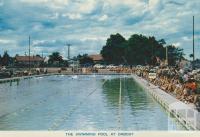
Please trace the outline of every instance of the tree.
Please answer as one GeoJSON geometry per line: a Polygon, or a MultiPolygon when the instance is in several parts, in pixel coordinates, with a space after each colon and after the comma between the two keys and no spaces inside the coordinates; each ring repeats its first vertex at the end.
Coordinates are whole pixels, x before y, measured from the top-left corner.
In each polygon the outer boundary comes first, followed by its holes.
{"type": "Polygon", "coordinates": [[[94,64],[93,59],[92,61],[92,57],[91,59],[87,54],[80,55],[80,53],[77,57],[77,58],[79,61],[80,65],[85,66],[90,66],[94,64]]]}
{"type": "Polygon", "coordinates": [[[118,33],[114,35],[110,35],[110,38],[108,38],[106,44],[101,51],[101,53],[105,61],[109,64],[120,64],[124,62],[124,52],[125,46],[124,48],[126,40],[123,36],[118,33]]]}
{"type": "Polygon", "coordinates": [[[38,54],[36,54],[36,57],[42,57],[38,54]]]}
{"type": "Polygon", "coordinates": [[[152,65],[156,65],[157,63],[156,58],[163,59],[165,54],[165,51],[163,45],[161,44],[165,42],[164,41],[163,39],[162,42],[157,41],[155,38],[156,37],[147,37],[142,35],[134,34],[128,39],[126,48],[125,49],[125,56],[128,63],[128,64],[132,65],[136,65],[140,64],[141,65],[145,65],[149,64],[152,65]]]}
{"type": "Polygon", "coordinates": [[[48,63],[52,65],[53,64],[59,63],[57,64],[59,64],[63,62],[63,59],[59,52],[53,52],[50,56],[49,54],[49,58],[48,63]]]}
{"type": "Polygon", "coordinates": [[[179,61],[185,57],[183,57],[184,53],[183,55],[183,49],[175,47],[174,45],[169,45],[168,48],[168,64],[172,66],[176,65],[176,61],[179,61]]]}
{"type": "Polygon", "coordinates": [[[166,43],[164,39],[160,39],[158,42],[159,44],[163,45],[167,44],[166,43]]]}
{"type": "MultiPolygon", "coordinates": [[[[152,36],[151,37],[147,37],[143,35],[134,34],[127,40],[117,33],[116,35],[111,35],[107,40],[106,45],[102,48],[101,53],[106,63],[111,64],[119,64],[140,65],[159,65],[157,60],[165,60],[166,50],[164,46],[166,43],[164,39],[156,40],[156,38],[152,36]]],[[[168,50],[170,55],[169,60],[169,64],[171,65],[175,65],[176,61],[183,57],[183,50],[172,45],[170,45],[168,50]]]]}
{"type": "Polygon", "coordinates": [[[12,63],[12,59],[9,55],[7,51],[5,51],[3,57],[1,58],[1,62],[3,66],[7,66],[11,64],[12,63]]]}
{"type": "Polygon", "coordinates": [[[189,57],[192,58],[193,58],[193,54],[190,54],[189,57]]]}

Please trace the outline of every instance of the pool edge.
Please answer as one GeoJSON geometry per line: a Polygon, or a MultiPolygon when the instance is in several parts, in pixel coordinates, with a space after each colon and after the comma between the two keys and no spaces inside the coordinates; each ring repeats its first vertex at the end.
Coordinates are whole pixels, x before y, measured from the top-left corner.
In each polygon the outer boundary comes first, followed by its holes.
{"type": "Polygon", "coordinates": [[[134,74],[132,74],[132,76],[137,83],[144,89],[153,96],[154,99],[166,110],[171,114],[182,124],[189,130],[200,130],[200,114],[195,108],[180,101],[171,95],[162,90],[156,86],[150,83],[149,83],[144,79],[134,74]],[[188,118],[189,113],[193,113],[194,118],[188,118]],[[186,111],[183,111],[184,110],[186,111]]]}

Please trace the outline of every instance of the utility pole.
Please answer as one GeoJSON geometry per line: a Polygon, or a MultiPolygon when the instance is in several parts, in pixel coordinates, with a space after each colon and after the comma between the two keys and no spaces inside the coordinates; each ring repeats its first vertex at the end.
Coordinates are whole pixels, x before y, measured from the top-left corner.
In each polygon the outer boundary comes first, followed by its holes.
{"type": "Polygon", "coordinates": [[[195,59],[194,46],[194,15],[193,18],[193,62],[195,59]]]}
{"type": "Polygon", "coordinates": [[[70,60],[70,48],[71,44],[67,44],[68,48],[68,60],[70,60]]]}
{"type": "Polygon", "coordinates": [[[168,46],[166,46],[166,63],[168,66],[168,46]]]}
{"type": "Polygon", "coordinates": [[[30,71],[30,66],[31,68],[30,63],[30,42],[31,44],[30,39],[30,35],[29,37],[29,73],[30,71]]]}

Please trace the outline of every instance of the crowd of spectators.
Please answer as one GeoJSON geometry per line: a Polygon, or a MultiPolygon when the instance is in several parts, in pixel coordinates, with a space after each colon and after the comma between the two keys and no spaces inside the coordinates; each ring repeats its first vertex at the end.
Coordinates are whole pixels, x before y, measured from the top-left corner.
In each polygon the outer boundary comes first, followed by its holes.
{"type": "Polygon", "coordinates": [[[181,101],[188,104],[191,103],[195,104],[198,108],[199,107],[200,101],[200,90],[199,86],[200,84],[196,77],[194,77],[198,74],[192,72],[192,70],[185,70],[172,67],[158,68],[154,68],[156,75],[156,77],[155,78],[151,78],[149,77],[149,73],[151,69],[150,67],[135,67],[134,69],[133,67],[133,72],[139,76],[142,77],[147,80],[153,84],[157,86],[166,92],[172,95],[181,101]]]}

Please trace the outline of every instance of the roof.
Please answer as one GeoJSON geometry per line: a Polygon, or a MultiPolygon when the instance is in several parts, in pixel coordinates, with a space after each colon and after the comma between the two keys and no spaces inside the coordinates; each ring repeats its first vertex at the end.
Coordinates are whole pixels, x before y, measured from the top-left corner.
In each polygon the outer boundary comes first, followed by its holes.
{"type": "MultiPolygon", "coordinates": [[[[21,61],[28,62],[29,60],[29,56],[17,56],[15,57],[16,61],[21,61]]],[[[44,58],[43,58],[39,56],[30,56],[30,61],[44,61],[44,58]]]]}
{"type": "Polygon", "coordinates": [[[96,54],[94,55],[89,55],[90,59],[91,57],[93,61],[99,61],[103,60],[103,58],[101,54],[96,54]]]}

